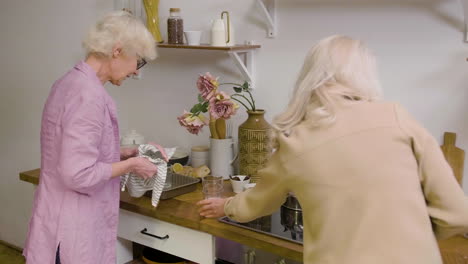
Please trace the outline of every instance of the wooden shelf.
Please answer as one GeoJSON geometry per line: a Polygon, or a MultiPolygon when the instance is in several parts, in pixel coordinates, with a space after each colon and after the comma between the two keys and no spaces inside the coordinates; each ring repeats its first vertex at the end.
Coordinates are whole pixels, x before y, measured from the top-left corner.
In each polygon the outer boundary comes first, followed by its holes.
{"type": "Polygon", "coordinates": [[[208,44],[193,45],[179,44],[172,44],[163,43],[156,45],[160,48],[167,48],[188,49],[193,49],[208,50],[229,51],[239,51],[256,49],[261,47],[261,45],[245,45],[223,46],[212,46],[208,44]]]}
{"type": "Polygon", "coordinates": [[[228,46],[212,46],[208,44],[195,45],[179,44],[173,44],[161,43],[156,45],[160,48],[180,49],[203,50],[210,50],[221,51],[229,54],[231,58],[243,76],[245,80],[249,82],[251,87],[255,87],[254,74],[254,58],[253,54],[255,49],[261,48],[261,45],[249,45],[251,44],[228,46]],[[242,54],[243,58],[240,57],[242,54]]]}

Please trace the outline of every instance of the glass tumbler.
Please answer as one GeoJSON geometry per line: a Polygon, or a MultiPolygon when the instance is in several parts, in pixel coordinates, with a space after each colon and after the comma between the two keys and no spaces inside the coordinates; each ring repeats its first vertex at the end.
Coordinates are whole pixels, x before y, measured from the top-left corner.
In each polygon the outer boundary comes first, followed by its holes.
{"type": "Polygon", "coordinates": [[[202,190],[204,195],[204,199],[217,198],[222,197],[223,191],[223,177],[219,176],[206,176],[202,178],[202,190]]]}

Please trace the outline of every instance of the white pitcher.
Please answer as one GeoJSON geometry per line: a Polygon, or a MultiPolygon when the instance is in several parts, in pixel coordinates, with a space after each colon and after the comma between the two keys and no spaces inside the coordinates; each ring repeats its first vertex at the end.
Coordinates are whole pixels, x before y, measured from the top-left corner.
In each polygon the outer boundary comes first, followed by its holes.
{"type": "Polygon", "coordinates": [[[214,46],[233,46],[234,44],[234,37],[233,30],[234,30],[231,23],[229,15],[229,12],[225,11],[221,12],[221,17],[222,18],[213,20],[211,30],[211,45],[214,46]],[[226,24],[224,21],[224,15],[226,15],[227,19],[227,20],[226,24]]]}
{"type": "Polygon", "coordinates": [[[211,174],[214,176],[222,176],[224,180],[229,178],[233,173],[233,164],[235,160],[234,149],[234,142],[232,138],[222,139],[216,139],[210,138],[210,164],[211,174]]]}

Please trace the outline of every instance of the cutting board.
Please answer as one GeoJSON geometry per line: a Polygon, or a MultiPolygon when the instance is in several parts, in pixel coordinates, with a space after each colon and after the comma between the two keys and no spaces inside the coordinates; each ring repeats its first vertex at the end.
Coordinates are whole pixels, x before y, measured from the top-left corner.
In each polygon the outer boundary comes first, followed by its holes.
{"type": "Polygon", "coordinates": [[[456,133],[448,132],[444,132],[444,141],[441,147],[443,153],[447,161],[452,168],[455,176],[460,185],[462,184],[464,165],[465,151],[455,146],[456,140],[456,133]]]}

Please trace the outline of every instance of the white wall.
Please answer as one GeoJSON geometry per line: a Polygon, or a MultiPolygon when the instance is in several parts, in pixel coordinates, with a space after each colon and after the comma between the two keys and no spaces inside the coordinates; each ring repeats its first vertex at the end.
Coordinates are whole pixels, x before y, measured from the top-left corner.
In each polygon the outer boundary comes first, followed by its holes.
{"type": "MultiPolygon", "coordinates": [[[[458,133],[458,146],[468,150],[468,124],[466,114],[468,107],[465,103],[468,93],[467,44],[463,43],[463,19],[461,6],[457,0],[426,0],[422,1],[396,0],[365,1],[355,0],[314,1],[298,0],[278,0],[278,38],[267,40],[265,22],[254,0],[231,1],[227,0],[171,0],[160,3],[161,28],[165,36],[165,22],[169,7],[181,7],[186,29],[205,29],[204,39],[208,40],[209,21],[219,16],[221,10],[229,10],[235,27],[237,41],[254,40],[263,45],[256,55],[257,71],[256,97],[258,106],[266,109],[269,120],[285,107],[290,91],[307,50],[320,38],[337,33],[350,35],[365,40],[378,56],[386,99],[400,102],[441,141],[444,130],[458,133]]],[[[0,199],[2,210],[0,217],[0,239],[23,247],[33,196],[33,186],[18,180],[18,172],[39,167],[39,130],[42,107],[52,83],[82,57],[80,41],[89,25],[98,17],[113,7],[112,1],[98,0],[83,0],[79,1],[49,0],[37,1],[18,0],[4,2],[0,10],[1,46],[1,81],[0,114],[2,127],[0,131],[1,158],[0,199]]],[[[122,134],[133,128],[152,140],[168,146],[176,145],[189,146],[208,142],[208,130],[197,136],[190,135],[178,125],[176,118],[184,108],[189,109],[195,100],[196,91],[195,82],[198,74],[210,71],[224,81],[240,81],[241,77],[227,55],[219,52],[159,49],[160,57],[144,68],[143,80],[129,80],[121,87],[108,86],[118,105],[122,134]]],[[[234,119],[235,124],[240,124],[247,116],[242,111],[234,119]]],[[[463,188],[468,192],[467,179],[463,188]]]]}

